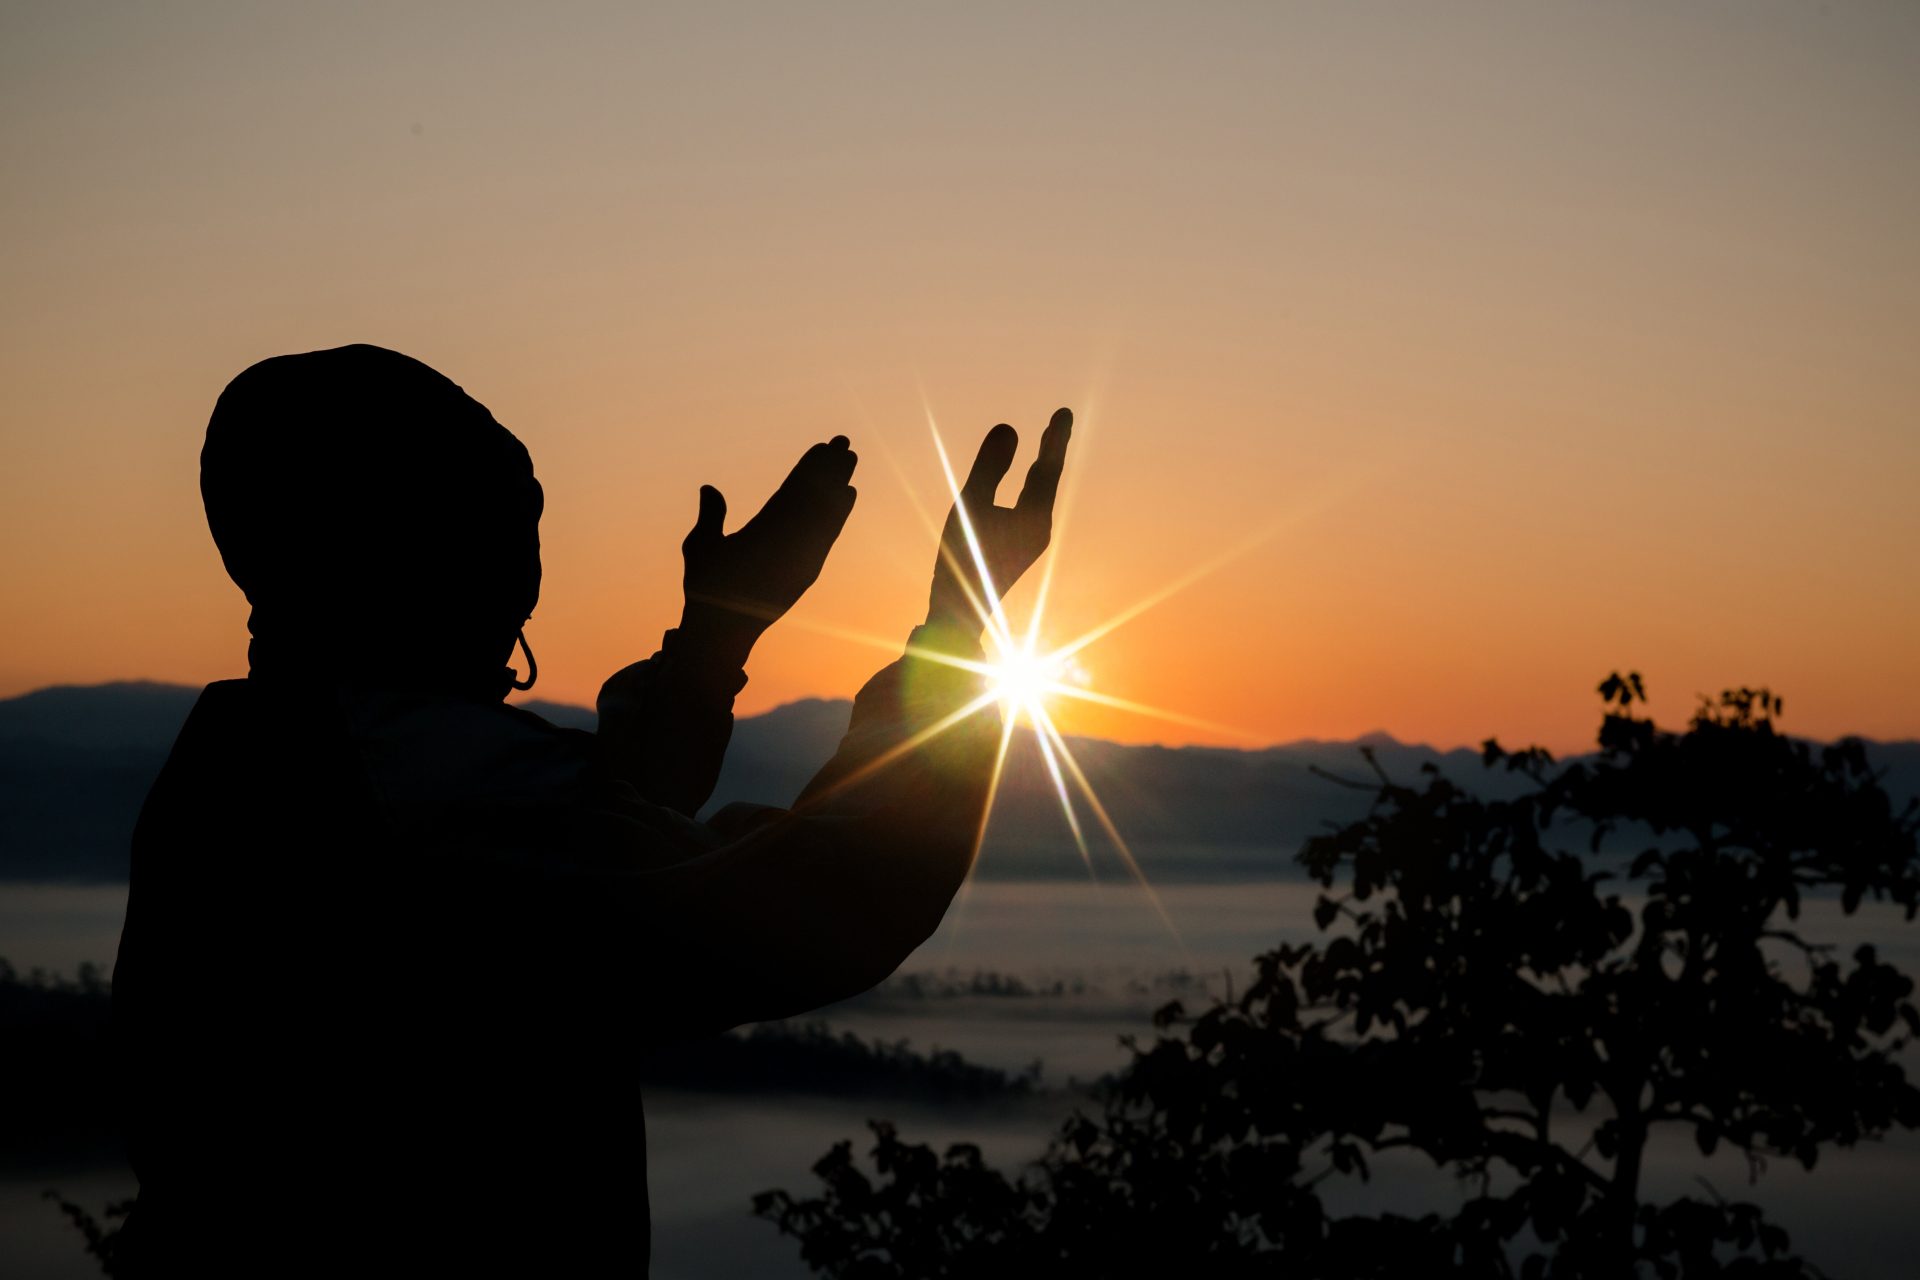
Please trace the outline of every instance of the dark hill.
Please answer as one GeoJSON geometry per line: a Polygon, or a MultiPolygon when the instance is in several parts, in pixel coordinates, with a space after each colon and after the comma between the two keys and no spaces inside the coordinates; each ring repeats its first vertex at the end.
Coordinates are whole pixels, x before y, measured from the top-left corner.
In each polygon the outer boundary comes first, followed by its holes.
{"type": "MultiPolygon", "coordinates": [[[[1368,772],[1357,748],[1367,744],[1390,775],[1413,782],[1425,763],[1486,791],[1512,785],[1508,778],[1482,770],[1475,752],[1403,744],[1376,730],[1360,742],[1303,741],[1255,751],[1125,745],[1090,739],[1073,740],[1073,752],[1125,838],[1155,880],[1268,878],[1292,874],[1292,854],[1306,837],[1362,813],[1369,795],[1333,784],[1316,769],[1364,779],[1368,772]]],[[[0,701],[0,880],[107,881],[126,877],[129,834],[145,794],[198,692],[188,687],[127,681],[90,687],[60,686],[0,701]]],[[[809,698],[739,722],[712,806],[735,800],[787,804],[834,748],[846,726],[850,703],[809,698]]],[[[1017,733],[979,870],[993,879],[1085,876],[1056,792],[1030,734],[1017,733]]],[[[1899,796],[1920,795],[1920,742],[1872,744],[1889,789],[1899,796]]],[[[1123,875],[1095,816],[1076,794],[1077,811],[1101,875],[1123,875]]],[[[589,708],[535,701],[522,704],[556,723],[591,729],[595,717],[589,708]]]]}

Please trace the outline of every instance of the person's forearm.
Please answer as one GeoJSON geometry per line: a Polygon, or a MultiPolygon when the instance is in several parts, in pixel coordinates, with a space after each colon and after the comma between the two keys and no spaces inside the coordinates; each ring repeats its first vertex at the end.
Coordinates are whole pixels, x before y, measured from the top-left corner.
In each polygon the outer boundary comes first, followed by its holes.
{"type": "Polygon", "coordinates": [[[680,631],[668,631],[654,656],[618,672],[603,685],[598,700],[598,741],[602,764],[613,777],[629,784],[642,798],[692,817],[705,803],[715,786],[731,734],[733,698],[745,682],[743,649],[697,632],[691,637],[680,631]]]}
{"type": "Polygon", "coordinates": [[[931,655],[978,660],[978,644],[961,630],[921,628],[910,638],[908,655],[875,675],[859,693],[848,732],[834,757],[809,784],[792,810],[712,859],[713,877],[682,899],[674,929],[691,928],[714,979],[699,1001],[721,1025],[797,1014],[858,993],[883,980],[934,930],[971,867],[1001,727],[999,715],[978,673],[931,655]]]}
{"type": "MultiPolygon", "coordinates": [[[[977,631],[959,620],[945,619],[925,623],[910,634],[903,657],[871,678],[857,697],[847,732],[833,758],[810,781],[795,804],[796,811],[817,805],[874,781],[871,803],[888,803],[892,789],[916,779],[931,760],[952,755],[963,741],[971,744],[974,728],[941,742],[970,712],[988,709],[981,699],[983,681],[970,666],[982,660],[977,631]],[[902,766],[891,785],[878,780],[897,764],[902,766]],[[924,759],[910,759],[916,752],[924,759]]],[[[964,761],[951,761],[963,778],[969,771],[964,761]]]]}
{"type": "MultiPolygon", "coordinates": [[[[979,645],[963,624],[916,628],[902,658],[880,671],[861,689],[842,745],[790,811],[769,810],[708,851],[582,883],[581,910],[591,946],[603,947],[604,963],[630,965],[636,982],[655,982],[664,965],[677,974],[669,992],[653,994],[657,1034],[667,1038],[719,1030],[747,1021],[790,1016],[858,993],[881,981],[935,930],[971,867],[1001,731],[1000,716],[976,669],[979,645]]],[[[671,679],[676,637],[642,676],[671,679]]],[[[617,800],[603,814],[610,831],[628,830],[617,800]]]]}
{"type": "Polygon", "coordinates": [[[698,655],[700,661],[715,668],[736,671],[744,669],[753,647],[767,624],[723,606],[690,601],[684,605],[681,621],[675,630],[688,655],[698,655]]]}

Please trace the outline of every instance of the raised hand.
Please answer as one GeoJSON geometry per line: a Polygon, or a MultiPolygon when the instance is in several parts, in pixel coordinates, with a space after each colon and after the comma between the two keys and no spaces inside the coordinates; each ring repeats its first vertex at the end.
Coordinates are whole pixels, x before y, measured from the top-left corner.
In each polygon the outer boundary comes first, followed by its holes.
{"type": "Polygon", "coordinates": [[[809,448],[756,515],[732,535],[724,532],[726,501],[713,486],[701,486],[697,521],[683,542],[685,607],[681,631],[743,663],[753,641],[799,599],[816,579],[856,500],[856,490],[848,483],[858,460],[844,435],[809,448]]]}
{"type": "Polygon", "coordinates": [[[1019,438],[1011,425],[997,425],[986,435],[943,530],[940,555],[935,566],[928,623],[958,624],[976,633],[983,627],[982,610],[991,608],[992,598],[1004,596],[1049,545],[1053,507],[1071,434],[1072,413],[1063,407],[1053,414],[1014,507],[995,507],[994,496],[1015,455],[1019,438]],[[972,527],[991,588],[991,596],[980,581],[980,565],[967,541],[961,518],[962,506],[972,527]]]}

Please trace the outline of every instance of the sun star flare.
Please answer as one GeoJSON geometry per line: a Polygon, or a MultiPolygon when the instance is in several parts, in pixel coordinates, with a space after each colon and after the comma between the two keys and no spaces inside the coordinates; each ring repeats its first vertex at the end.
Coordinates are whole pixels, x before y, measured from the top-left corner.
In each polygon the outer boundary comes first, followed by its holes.
{"type": "MultiPolygon", "coordinates": [[[[961,584],[980,620],[986,656],[978,660],[912,645],[907,651],[915,657],[958,667],[982,678],[982,692],[964,706],[877,757],[837,786],[847,786],[897,761],[986,707],[998,704],[1004,723],[983,808],[973,839],[973,867],[977,862],[1005,773],[1012,736],[1022,726],[1033,735],[1038,754],[1078,852],[1091,877],[1096,871],[1079,805],[1094,817],[1095,824],[1183,953],[1185,942],[1050,712],[1060,700],[1078,700],[1178,724],[1197,725],[1250,738],[1245,732],[1098,690],[1077,656],[1109,633],[1278,532],[1277,526],[1225,553],[1125,609],[1066,644],[1051,648],[1043,639],[1044,611],[1056,566],[1053,556],[1046,557],[1040,590],[1024,628],[1016,630],[1007,617],[999,585],[994,583],[961,493],[961,487],[930,408],[927,420],[949,495],[957,509],[964,546],[960,550],[941,544],[942,556],[971,559],[972,575],[961,574],[961,584]],[[969,575],[978,579],[978,591],[967,583],[969,575]]],[[[802,624],[825,633],[884,648],[892,647],[886,639],[820,623],[802,624]]],[[[896,462],[896,468],[917,512],[937,538],[939,531],[896,462]]],[[[964,903],[972,876],[971,868],[958,897],[964,903]]]]}

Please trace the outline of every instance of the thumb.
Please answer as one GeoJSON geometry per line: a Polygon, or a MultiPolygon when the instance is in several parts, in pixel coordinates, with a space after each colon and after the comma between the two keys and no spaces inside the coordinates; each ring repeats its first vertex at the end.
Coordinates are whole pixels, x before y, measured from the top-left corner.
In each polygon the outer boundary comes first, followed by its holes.
{"type": "Polygon", "coordinates": [[[690,543],[704,543],[717,541],[723,536],[726,513],[726,503],[724,497],[718,489],[710,485],[702,485],[699,491],[698,513],[695,525],[686,540],[690,543]]]}

